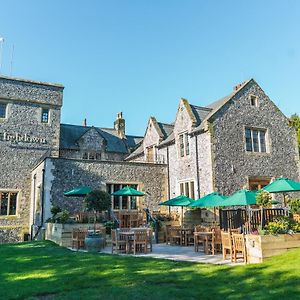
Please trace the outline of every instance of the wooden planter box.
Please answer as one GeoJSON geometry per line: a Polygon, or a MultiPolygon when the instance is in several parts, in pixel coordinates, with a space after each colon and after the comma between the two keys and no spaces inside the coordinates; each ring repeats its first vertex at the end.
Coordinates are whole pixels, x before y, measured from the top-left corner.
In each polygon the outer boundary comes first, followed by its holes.
{"type": "MultiPolygon", "coordinates": [[[[93,228],[94,224],[82,224],[78,223],[70,224],[48,223],[46,223],[45,240],[50,240],[61,246],[66,247],[72,247],[72,235],[73,229],[86,228],[86,229],[93,228]]],[[[97,227],[103,226],[104,228],[103,224],[96,224],[97,227]]]]}
{"type": "Polygon", "coordinates": [[[246,240],[247,258],[249,263],[259,263],[263,261],[263,259],[281,254],[288,251],[296,248],[300,248],[300,233],[290,235],[288,234],[280,234],[276,236],[270,235],[263,236],[259,235],[246,235],[246,240]]]}

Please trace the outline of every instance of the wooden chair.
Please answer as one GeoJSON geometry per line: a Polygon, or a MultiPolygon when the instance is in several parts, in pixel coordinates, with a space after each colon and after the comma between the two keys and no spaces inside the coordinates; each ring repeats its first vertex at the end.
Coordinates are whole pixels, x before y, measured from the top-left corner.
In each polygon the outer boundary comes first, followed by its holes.
{"type": "Polygon", "coordinates": [[[193,246],[194,244],[194,229],[190,228],[191,229],[186,229],[185,232],[185,237],[184,235],[185,241],[185,245],[188,246],[193,246]]]}
{"type": "Polygon", "coordinates": [[[232,243],[231,234],[232,233],[228,232],[221,231],[221,239],[222,247],[223,259],[226,260],[227,258],[228,250],[229,252],[231,261],[233,261],[233,247],[232,243]]]}
{"type": "Polygon", "coordinates": [[[134,256],[137,252],[141,253],[144,252],[146,255],[147,251],[148,238],[148,230],[136,230],[134,231],[133,244],[133,250],[134,256]]]}
{"type": "Polygon", "coordinates": [[[118,230],[116,229],[112,229],[114,230],[111,230],[112,254],[114,251],[114,250],[118,252],[116,253],[121,253],[119,252],[125,253],[126,249],[126,240],[120,236],[118,230]]]}
{"type": "Polygon", "coordinates": [[[138,214],[136,213],[132,213],[130,216],[130,220],[129,222],[130,228],[138,227],[139,225],[138,226],[139,221],[138,214]]]}
{"type": "Polygon", "coordinates": [[[194,236],[194,248],[195,252],[199,252],[199,247],[202,246],[205,251],[205,239],[204,237],[200,235],[196,235],[195,233],[200,232],[204,232],[209,231],[208,228],[200,225],[198,225],[195,227],[194,236]]]}
{"type": "Polygon", "coordinates": [[[85,242],[86,230],[74,229],[73,228],[72,237],[72,248],[77,250],[86,248],[85,247],[85,242]]]}
{"type": "Polygon", "coordinates": [[[213,252],[212,254],[214,255],[216,251],[216,250],[221,252],[222,250],[222,244],[221,229],[216,227],[216,228],[213,229],[213,235],[212,239],[213,247],[213,252]]]}
{"type": "Polygon", "coordinates": [[[181,243],[181,237],[182,239],[181,231],[181,227],[171,227],[169,231],[170,235],[170,245],[180,245],[181,243]]]}
{"type": "Polygon", "coordinates": [[[235,263],[240,257],[246,264],[247,260],[246,249],[245,242],[245,238],[243,234],[234,234],[232,235],[233,241],[233,259],[235,263]],[[238,254],[241,254],[241,256],[238,256],[238,254]]]}

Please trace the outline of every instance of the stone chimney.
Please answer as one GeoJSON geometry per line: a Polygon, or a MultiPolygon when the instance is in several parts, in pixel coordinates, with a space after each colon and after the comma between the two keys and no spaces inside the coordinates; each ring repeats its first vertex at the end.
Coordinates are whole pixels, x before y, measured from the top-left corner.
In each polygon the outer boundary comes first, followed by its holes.
{"type": "Polygon", "coordinates": [[[119,137],[123,139],[126,138],[125,133],[125,119],[123,119],[123,117],[122,112],[118,112],[120,113],[117,113],[117,118],[115,122],[114,123],[114,127],[117,132],[119,137]]]}

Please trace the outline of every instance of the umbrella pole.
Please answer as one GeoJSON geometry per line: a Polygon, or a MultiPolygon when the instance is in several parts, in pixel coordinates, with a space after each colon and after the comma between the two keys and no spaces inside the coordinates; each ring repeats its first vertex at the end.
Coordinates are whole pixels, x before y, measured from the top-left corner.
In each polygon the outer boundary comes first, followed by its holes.
{"type": "Polygon", "coordinates": [[[286,200],[287,194],[285,193],[283,193],[283,199],[285,209],[287,206],[287,198],[286,200]]]}
{"type": "Polygon", "coordinates": [[[181,226],[183,226],[183,206],[181,206],[182,210],[181,219],[181,226]]]}

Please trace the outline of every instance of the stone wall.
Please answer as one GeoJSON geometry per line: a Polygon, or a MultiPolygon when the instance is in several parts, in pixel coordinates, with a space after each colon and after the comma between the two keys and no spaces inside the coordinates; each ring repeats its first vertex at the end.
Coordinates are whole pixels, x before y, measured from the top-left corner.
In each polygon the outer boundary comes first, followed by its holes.
{"type": "MultiPolygon", "coordinates": [[[[13,191],[18,192],[17,205],[17,214],[14,216],[0,216],[0,228],[11,229],[9,241],[16,240],[21,240],[20,233],[26,225],[26,231],[29,232],[30,201],[31,185],[31,171],[40,161],[46,155],[58,155],[59,143],[60,115],[63,87],[61,86],[45,84],[37,82],[19,80],[0,77],[0,101],[7,104],[7,119],[1,119],[0,134],[0,167],[1,171],[0,178],[0,191],[13,191]],[[48,124],[41,123],[41,114],[42,108],[50,108],[50,120],[48,124]]],[[[6,241],[8,236],[0,233],[0,239],[6,241]]]]}
{"type": "Polygon", "coordinates": [[[210,127],[210,131],[213,139],[212,154],[214,177],[214,186],[215,190],[224,194],[229,194],[248,185],[249,177],[278,177],[282,176],[297,180],[299,180],[299,156],[297,147],[295,131],[288,124],[288,120],[255,82],[252,80],[243,88],[215,115],[210,127]],[[245,151],[245,127],[260,128],[267,130],[267,153],[250,153],[245,151]],[[249,95],[254,95],[258,97],[258,107],[250,105],[249,95]]]}
{"type": "MultiPolygon", "coordinates": [[[[87,161],[68,159],[46,158],[46,178],[45,187],[46,185],[45,196],[47,209],[45,211],[45,218],[50,217],[50,209],[51,205],[56,205],[74,212],[82,210],[82,198],[70,198],[63,196],[64,192],[79,186],[89,186],[94,189],[99,189],[106,190],[106,183],[138,184],[138,189],[145,193],[145,197],[138,197],[138,206],[140,209],[148,207],[152,210],[159,210],[158,204],[164,199],[166,199],[167,185],[166,166],[157,164],[130,163],[124,162],[87,161]]],[[[37,169],[32,172],[35,174],[40,171],[37,169]]]]}

